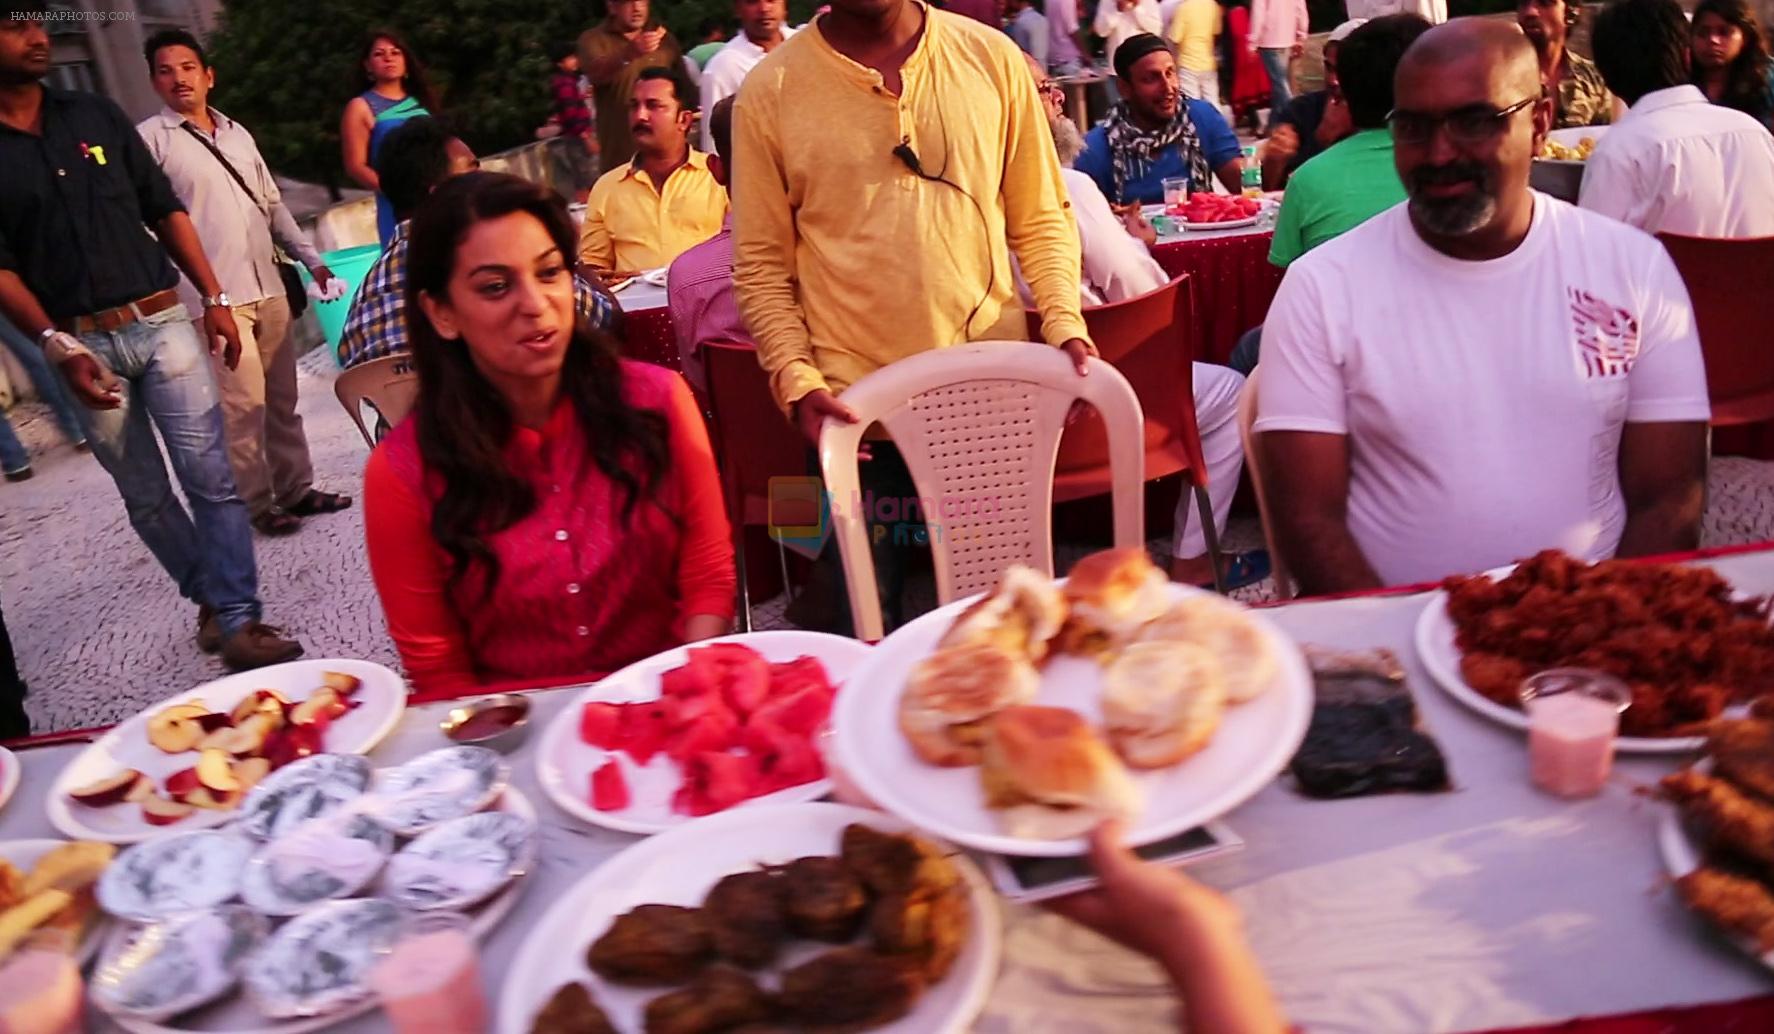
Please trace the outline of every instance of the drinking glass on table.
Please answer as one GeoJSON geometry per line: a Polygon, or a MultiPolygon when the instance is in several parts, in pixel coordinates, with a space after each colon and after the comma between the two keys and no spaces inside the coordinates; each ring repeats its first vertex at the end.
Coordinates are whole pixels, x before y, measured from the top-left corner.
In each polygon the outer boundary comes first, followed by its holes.
{"type": "Polygon", "coordinates": [[[1187,177],[1172,177],[1162,179],[1162,184],[1164,203],[1167,211],[1185,206],[1189,201],[1191,180],[1187,177]]]}
{"type": "Polygon", "coordinates": [[[75,957],[76,937],[71,931],[57,929],[40,929],[27,934],[0,963],[0,1030],[10,1034],[77,1034],[82,1028],[81,1018],[84,987],[75,957]]]}
{"type": "Polygon", "coordinates": [[[1554,668],[1534,674],[1523,681],[1518,695],[1528,719],[1530,772],[1534,784],[1555,795],[1570,798],[1594,796],[1605,786],[1610,772],[1621,713],[1631,704],[1631,690],[1620,680],[1603,672],[1580,668],[1554,668]]]}
{"type": "Polygon", "coordinates": [[[395,943],[372,965],[367,981],[377,995],[395,1034],[480,1034],[488,1029],[487,1003],[478,964],[478,951],[467,918],[447,911],[415,914],[406,920],[395,943]]]}

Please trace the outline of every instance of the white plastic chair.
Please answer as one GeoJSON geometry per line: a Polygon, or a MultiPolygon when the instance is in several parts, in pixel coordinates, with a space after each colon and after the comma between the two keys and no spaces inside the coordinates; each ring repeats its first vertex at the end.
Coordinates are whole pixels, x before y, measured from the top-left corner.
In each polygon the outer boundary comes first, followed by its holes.
{"type": "Polygon", "coordinates": [[[1238,422],[1245,462],[1256,495],[1265,541],[1271,560],[1271,576],[1279,599],[1290,599],[1296,594],[1297,588],[1292,581],[1272,528],[1270,504],[1266,496],[1259,455],[1255,448],[1253,428],[1256,419],[1259,364],[1247,377],[1240,394],[1238,405],[1238,422]]]}
{"type": "Polygon", "coordinates": [[[398,424],[416,405],[419,389],[418,378],[409,354],[399,353],[374,359],[343,371],[335,381],[335,394],[354,422],[368,445],[373,449],[384,431],[380,426],[374,433],[364,419],[363,405],[367,402],[388,429],[398,424]]]}
{"type": "Polygon", "coordinates": [[[1046,345],[998,340],[937,349],[897,361],[863,378],[840,396],[860,417],[853,425],[827,420],[820,436],[820,460],[845,572],[856,636],[870,642],[883,638],[883,623],[866,518],[859,510],[858,448],[869,425],[882,424],[902,455],[927,513],[939,604],[993,588],[1005,567],[1020,563],[1053,575],[1051,516],[1055,462],[1067,412],[1075,400],[1086,401],[1100,412],[1109,440],[1115,546],[1143,547],[1143,419],[1138,399],[1126,379],[1111,365],[1093,357],[1087,377],[1079,377],[1065,353],[1046,345]]]}

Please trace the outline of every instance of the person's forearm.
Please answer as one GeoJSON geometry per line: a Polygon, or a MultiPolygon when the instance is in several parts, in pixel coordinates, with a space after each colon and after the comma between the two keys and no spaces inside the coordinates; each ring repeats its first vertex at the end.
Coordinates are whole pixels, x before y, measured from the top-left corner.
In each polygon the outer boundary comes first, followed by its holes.
{"type": "Polygon", "coordinates": [[[696,614],[688,617],[685,622],[684,638],[686,642],[696,642],[727,634],[731,631],[732,623],[730,619],[721,615],[707,614],[696,614]]]}
{"type": "Polygon", "coordinates": [[[1317,595],[1358,591],[1383,587],[1383,583],[1341,518],[1320,517],[1296,511],[1285,515],[1276,514],[1275,532],[1281,543],[1289,573],[1297,584],[1302,595],[1317,595]]]}
{"type": "Polygon", "coordinates": [[[287,207],[279,200],[271,204],[272,217],[271,222],[274,237],[287,253],[311,271],[324,264],[317,251],[307,239],[287,207]]]}
{"type": "Polygon", "coordinates": [[[31,338],[35,343],[43,332],[53,326],[53,322],[34,295],[13,270],[0,270],[0,309],[9,321],[31,338]]]}
{"type": "Polygon", "coordinates": [[[1621,557],[1653,556],[1670,553],[1690,551],[1699,548],[1701,518],[1704,505],[1704,484],[1680,485],[1649,502],[1629,506],[1617,553],[1621,557]]]}
{"type": "Polygon", "coordinates": [[[1243,168],[1242,159],[1234,159],[1222,165],[1216,172],[1216,176],[1229,193],[1236,195],[1242,193],[1242,176],[1243,168]]]}
{"type": "Polygon", "coordinates": [[[348,162],[345,166],[347,174],[356,182],[365,189],[379,192],[379,177],[372,167],[363,162],[348,162]]]}
{"type": "Polygon", "coordinates": [[[221,294],[221,287],[208,261],[194,226],[185,212],[174,212],[157,224],[158,236],[175,263],[204,297],[221,294]]]}
{"type": "Polygon", "coordinates": [[[1265,149],[1261,162],[1263,186],[1265,190],[1273,191],[1283,189],[1286,179],[1287,164],[1294,155],[1290,152],[1283,152],[1278,149],[1265,149]]]}
{"type": "Polygon", "coordinates": [[[1161,963],[1183,1002],[1187,1030],[1228,1034],[1286,1034],[1288,1025],[1269,988],[1256,957],[1244,941],[1241,932],[1235,929],[1191,930],[1179,939],[1177,951],[1161,963]]]}

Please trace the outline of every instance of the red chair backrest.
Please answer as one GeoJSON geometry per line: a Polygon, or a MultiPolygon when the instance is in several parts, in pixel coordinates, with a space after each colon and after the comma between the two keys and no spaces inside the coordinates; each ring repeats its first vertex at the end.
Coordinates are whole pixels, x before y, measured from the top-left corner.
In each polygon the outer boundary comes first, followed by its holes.
{"type": "Polygon", "coordinates": [[[808,446],[776,406],[767,376],[760,366],[754,346],[712,341],[699,347],[707,377],[709,406],[713,415],[713,445],[720,468],[730,517],[737,536],[744,525],[768,524],[768,488],[771,477],[808,475],[808,446]]]}
{"type": "Polygon", "coordinates": [[[1671,234],[1659,234],[1686,284],[1694,309],[1704,358],[1714,426],[1729,426],[1774,420],[1774,333],[1769,330],[1768,308],[1774,296],[1774,237],[1746,239],[1704,239],[1671,234]]]}
{"type": "MultiPolygon", "coordinates": [[[[1191,483],[1205,486],[1205,471],[1193,399],[1192,284],[1186,274],[1145,295],[1083,310],[1084,321],[1103,359],[1115,366],[1132,384],[1144,412],[1146,455],[1144,477],[1148,480],[1187,470],[1191,483]]],[[[1110,486],[1107,442],[1100,419],[1091,411],[1067,428],[1062,439],[1056,469],[1055,500],[1064,501],[1106,493],[1110,486]]],[[[1040,341],[1038,313],[1028,313],[1031,336],[1040,341]]]]}

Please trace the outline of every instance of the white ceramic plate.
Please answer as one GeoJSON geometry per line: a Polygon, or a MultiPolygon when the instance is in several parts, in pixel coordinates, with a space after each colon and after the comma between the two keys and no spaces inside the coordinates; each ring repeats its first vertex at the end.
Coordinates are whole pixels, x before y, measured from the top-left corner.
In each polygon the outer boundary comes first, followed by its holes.
{"type": "MultiPolygon", "coordinates": [[[[11,864],[23,874],[27,876],[39,859],[51,851],[66,844],[65,840],[44,838],[0,841],[0,858],[11,864]]],[[[94,957],[103,943],[111,926],[111,921],[102,910],[95,907],[87,923],[77,950],[77,961],[84,967],[94,957]]]]}
{"type": "MultiPolygon", "coordinates": [[[[176,1019],[177,1025],[164,1025],[136,1017],[108,1014],[109,1020],[133,1034],[305,1034],[330,1027],[378,1008],[375,998],[353,1004],[342,1011],[322,1016],[280,1021],[268,1019],[247,1003],[244,993],[237,992],[221,1002],[176,1019]]],[[[482,942],[512,910],[530,881],[524,877],[509,883],[485,904],[469,913],[471,933],[482,942]]],[[[535,820],[536,814],[533,804],[516,787],[507,787],[494,809],[535,820]]]]}
{"type": "Polygon", "coordinates": [[[213,827],[232,819],[236,812],[199,810],[172,826],[150,826],[143,818],[140,806],[124,802],[100,809],[71,802],[67,792],[132,767],[148,775],[163,789],[165,778],[196,763],[198,753],[167,754],[154,746],[147,739],[147,724],[155,714],[174,704],[200,700],[214,711],[227,711],[254,690],[268,687],[299,703],[320,687],[322,672],[337,671],[363,680],[353,699],[362,703],[335,720],[326,731],[324,742],[327,753],[365,754],[396,726],[406,706],[406,684],[390,669],[367,661],[347,659],[302,660],[232,675],[162,700],[113,728],[66,764],[50,790],[44,806],[54,827],[70,837],[122,844],[133,843],[160,832],[213,827]]]}
{"type": "MultiPolygon", "coordinates": [[[[1077,856],[1089,849],[1082,838],[1040,841],[1010,837],[985,805],[977,766],[942,768],[921,761],[897,727],[901,691],[913,666],[935,650],[936,643],[974,596],[933,611],[896,630],[877,646],[839,694],[833,709],[834,745],[838,762],[863,793],[885,809],[934,834],[981,851],[1022,856],[1077,856]]],[[[1138,846],[1157,841],[1223,816],[1269,784],[1286,767],[1305,736],[1315,698],[1311,674],[1296,644],[1255,610],[1247,616],[1261,630],[1277,660],[1278,674],[1269,689],[1247,703],[1228,707],[1212,740],[1203,750],[1171,768],[1131,773],[1143,794],[1146,808],[1128,831],[1129,843],[1138,846]]],[[[1094,724],[1100,724],[1100,666],[1093,660],[1062,655],[1046,663],[1035,703],[1072,708],[1094,724]]],[[[1172,583],[1173,599],[1212,593],[1172,583]]]]}
{"type": "MultiPolygon", "coordinates": [[[[841,687],[871,650],[858,640],[822,633],[799,631],[764,631],[727,636],[671,650],[631,665],[581,692],[546,728],[536,754],[538,782],[549,798],[565,812],[588,823],[628,833],[654,834],[693,820],[671,810],[671,798],[682,782],[678,764],[661,754],[642,767],[626,755],[586,744],[579,736],[580,715],[587,702],[634,702],[658,699],[660,675],[686,663],[689,649],[711,643],[738,643],[748,646],[774,664],[810,655],[820,660],[833,683],[841,687]],[[618,756],[632,797],[629,809],[603,813],[589,804],[590,776],[609,756],[618,756]]],[[[820,780],[754,799],[736,807],[816,800],[831,789],[830,780],[820,780]]]]}
{"type": "MultiPolygon", "coordinates": [[[[622,913],[646,903],[697,905],[717,880],[763,863],[786,862],[805,855],[836,855],[843,828],[856,821],[887,832],[907,831],[906,824],[880,812],[821,802],[772,807],[734,809],[632,845],[580,880],[534,925],[507,971],[506,983],[498,997],[497,1030],[502,1034],[528,1034],[534,1015],[565,982],[585,982],[618,1030],[639,1034],[644,1004],[671,988],[636,988],[607,984],[585,966],[586,949],[622,913]]],[[[1002,940],[995,898],[985,879],[967,856],[953,856],[971,893],[971,934],[950,973],[922,996],[914,1010],[900,1021],[877,1029],[875,1034],[962,1034],[984,1007],[997,974],[1002,940]]],[[[797,964],[831,947],[800,942],[784,957],[789,965],[797,964]]]]}
{"type": "MultiPolygon", "coordinates": [[[[1662,813],[1658,823],[1657,838],[1659,853],[1672,880],[1680,878],[1699,868],[1703,861],[1703,847],[1691,837],[1683,821],[1679,808],[1671,802],[1661,802],[1659,806],[1662,813]]],[[[1754,940],[1718,929],[1719,934],[1768,967],[1774,970],[1774,951],[1764,954],[1758,951],[1754,940]]],[[[1711,758],[1703,758],[1694,765],[1695,770],[1705,773],[1711,772],[1711,758]]]]}
{"type": "MultiPolygon", "coordinates": [[[[1526,713],[1490,700],[1467,683],[1460,671],[1461,653],[1456,644],[1456,627],[1447,609],[1448,597],[1446,590],[1437,590],[1420,614],[1415,631],[1415,646],[1418,658],[1437,684],[1452,697],[1470,709],[1496,722],[1525,732],[1527,727],[1526,713]]],[[[1616,750],[1626,753],[1661,754],[1685,753],[1700,749],[1706,741],[1700,736],[1655,738],[1622,736],[1616,740],[1616,750]]],[[[1506,577],[1516,565],[1508,565],[1483,573],[1494,580],[1506,577]]]]}
{"type": "Polygon", "coordinates": [[[16,755],[5,747],[0,747],[0,809],[4,808],[16,791],[21,777],[22,767],[16,755]]]}
{"type": "Polygon", "coordinates": [[[1196,231],[1230,229],[1254,226],[1261,218],[1265,211],[1274,206],[1275,202],[1265,199],[1259,203],[1263,206],[1256,215],[1240,219],[1214,222],[1190,222],[1175,216],[1167,216],[1167,206],[1162,204],[1142,206],[1142,214],[1149,220],[1155,216],[1165,215],[1183,228],[1196,231]]]}

